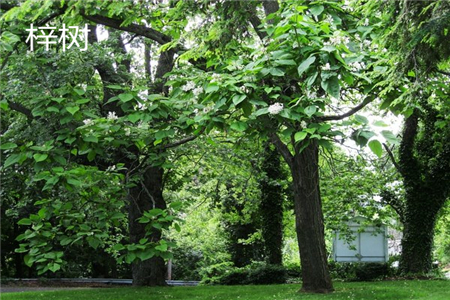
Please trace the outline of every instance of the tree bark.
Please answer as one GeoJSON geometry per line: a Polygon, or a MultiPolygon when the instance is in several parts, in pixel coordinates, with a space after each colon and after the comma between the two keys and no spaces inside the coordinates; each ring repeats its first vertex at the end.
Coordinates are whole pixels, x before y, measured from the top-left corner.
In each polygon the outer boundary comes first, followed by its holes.
{"type": "Polygon", "coordinates": [[[265,176],[260,181],[261,196],[260,211],[262,223],[262,235],[264,242],[264,250],[266,259],[269,264],[282,265],[282,259],[283,225],[283,189],[280,180],[283,180],[284,178],[281,168],[279,154],[276,148],[272,149],[273,145],[268,142],[264,145],[263,156],[264,158],[261,169],[265,176]]]}
{"type": "MultiPolygon", "coordinates": [[[[129,195],[129,231],[131,243],[139,243],[140,239],[147,237],[145,228],[147,224],[141,224],[135,220],[142,216],[144,211],[152,210],[153,208],[166,209],[166,204],[163,198],[162,192],[163,186],[163,169],[158,167],[149,167],[142,176],[136,176],[139,180],[134,187],[130,188],[129,195]]],[[[154,257],[150,259],[133,263],[132,267],[133,285],[140,286],[162,286],[166,285],[165,278],[165,266],[164,259],[160,257],[154,257]]],[[[161,238],[161,231],[153,227],[150,237],[151,241],[158,242],[161,238]]]]}
{"type": "Polygon", "coordinates": [[[406,195],[406,207],[404,219],[404,226],[402,242],[402,250],[399,267],[402,273],[426,273],[430,271],[432,266],[432,252],[435,224],[441,205],[433,205],[429,199],[433,197],[432,191],[421,191],[417,189],[410,189],[406,195]]]}
{"type": "Polygon", "coordinates": [[[319,293],[325,293],[333,291],[333,287],[328,267],[324,233],[324,225],[319,184],[318,151],[318,143],[311,139],[308,146],[301,153],[296,153],[290,166],[293,180],[294,194],[294,207],[296,219],[296,229],[300,254],[302,273],[302,287],[301,291],[319,293]]]}

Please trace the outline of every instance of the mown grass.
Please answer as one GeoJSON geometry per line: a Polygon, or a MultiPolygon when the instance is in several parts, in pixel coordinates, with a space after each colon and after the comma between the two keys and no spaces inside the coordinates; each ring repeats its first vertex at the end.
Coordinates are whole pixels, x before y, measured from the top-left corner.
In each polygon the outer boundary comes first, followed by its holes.
{"type": "Polygon", "coordinates": [[[329,294],[307,294],[298,292],[300,285],[294,284],[263,286],[211,286],[154,288],[138,287],[104,288],[68,290],[9,293],[2,293],[1,300],[32,300],[47,299],[70,300],[74,299],[81,300],[161,300],[168,299],[175,300],[179,299],[214,300],[230,300],[234,299],[245,300],[262,300],[266,299],[279,300],[307,300],[324,299],[347,300],[351,299],[360,300],[391,300],[414,299],[439,299],[446,300],[450,299],[450,281],[443,280],[429,281],[416,281],[354,282],[343,283],[339,282],[335,283],[336,292],[329,294]]]}

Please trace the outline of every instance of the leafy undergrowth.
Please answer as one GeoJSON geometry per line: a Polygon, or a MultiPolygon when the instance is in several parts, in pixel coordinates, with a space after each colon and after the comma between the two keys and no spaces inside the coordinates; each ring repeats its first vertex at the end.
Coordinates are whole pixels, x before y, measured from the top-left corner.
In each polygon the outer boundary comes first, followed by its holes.
{"type": "Polygon", "coordinates": [[[275,299],[279,300],[304,299],[310,300],[319,299],[341,299],[370,300],[381,299],[385,300],[420,299],[450,299],[450,281],[443,280],[427,281],[414,281],[354,282],[335,282],[336,292],[329,294],[307,294],[298,292],[300,285],[292,284],[265,286],[203,286],[193,287],[137,288],[124,287],[120,288],[108,288],[73,290],[67,290],[12,293],[1,294],[1,300],[28,300],[51,299],[66,300],[70,299],[85,300],[160,300],[167,299],[226,300],[236,299],[245,300],[252,300],[275,299]]]}

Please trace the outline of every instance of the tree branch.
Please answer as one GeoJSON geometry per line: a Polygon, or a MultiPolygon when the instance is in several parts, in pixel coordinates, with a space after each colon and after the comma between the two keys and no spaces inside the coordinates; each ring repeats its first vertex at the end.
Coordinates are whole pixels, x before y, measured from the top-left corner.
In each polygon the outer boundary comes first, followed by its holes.
{"type": "Polygon", "coordinates": [[[172,41],[171,37],[151,28],[141,25],[134,24],[130,24],[122,27],[123,20],[115,19],[99,15],[88,15],[81,11],[81,16],[90,21],[107,26],[120,30],[134,33],[148,38],[162,45],[172,41]]]}
{"type": "Polygon", "coordinates": [[[334,115],[318,117],[317,120],[320,121],[324,121],[341,120],[350,116],[361,110],[363,108],[368,104],[374,100],[374,98],[373,96],[369,96],[365,98],[364,101],[349,111],[341,115],[334,115]]]}
{"type": "Polygon", "coordinates": [[[198,137],[205,131],[206,127],[203,127],[198,133],[197,135],[193,135],[168,144],[164,145],[163,149],[167,149],[176,147],[191,141],[197,138],[198,137]]]}
{"type": "Polygon", "coordinates": [[[389,156],[392,162],[397,170],[400,174],[402,173],[400,165],[398,164],[391,150],[384,142],[383,144],[382,144],[389,156]]]}
{"type": "Polygon", "coordinates": [[[435,70],[439,73],[445,75],[450,76],[450,72],[448,72],[440,70],[435,70]]]}
{"type": "Polygon", "coordinates": [[[288,148],[286,144],[284,144],[276,133],[270,133],[269,136],[270,140],[275,146],[281,154],[290,167],[291,166],[293,162],[293,156],[288,148]]]}
{"type": "Polygon", "coordinates": [[[8,106],[13,110],[23,114],[29,119],[27,120],[31,120],[35,117],[32,114],[31,110],[27,108],[19,103],[14,102],[9,100],[7,100],[8,106]]]}

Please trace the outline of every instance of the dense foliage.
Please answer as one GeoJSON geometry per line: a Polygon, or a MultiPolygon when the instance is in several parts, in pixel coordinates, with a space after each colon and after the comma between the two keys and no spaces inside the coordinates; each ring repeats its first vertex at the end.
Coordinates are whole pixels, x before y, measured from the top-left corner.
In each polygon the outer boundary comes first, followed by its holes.
{"type": "MultiPolygon", "coordinates": [[[[2,271],[5,276],[59,276],[132,277],[135,285],[165,285],[166,262],[173,266],[173,277],[229,284],[285,282],[285,266],[300,271],[304,291],[327,292],[333,291],[328,258],[335,229],[348,233],[345,222],[359,215],[376,224],[391,223],[404,231],[400,270],[414,273],[430,271],[433,251],[444,262],[449,262],[448,203],[450,189],[449,52],[448,43],[449,5],[444,1],[363,1],[179,1],[42,1],[23,0],[2,2],[0,50],[1,163],[2,271]],[[39,44],[30,52],[29,27],[53,26],[57,29],[86,24],[86,49],[67,48],[57,43],[47,48],[39,44]],[[399,118],[405,123],[402,132],[390,124],[399,118]]],[[[367,266],[354,270],[361,280],[371,279],[387,270],[381,265],[367,266]]]]}

